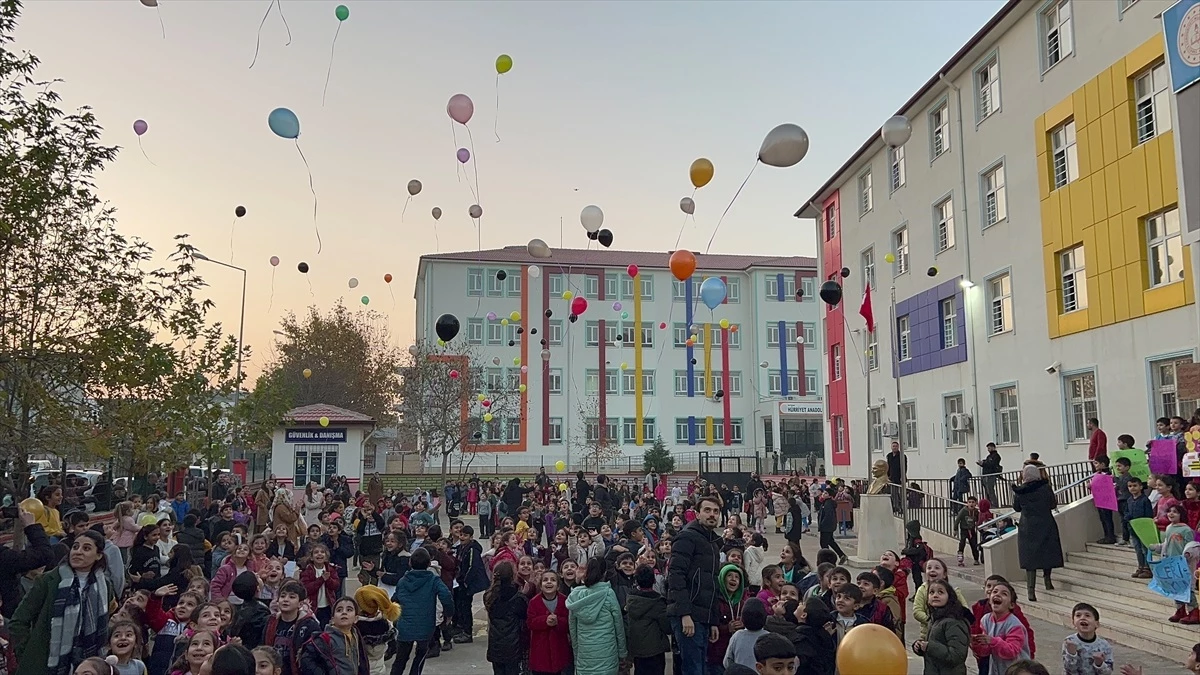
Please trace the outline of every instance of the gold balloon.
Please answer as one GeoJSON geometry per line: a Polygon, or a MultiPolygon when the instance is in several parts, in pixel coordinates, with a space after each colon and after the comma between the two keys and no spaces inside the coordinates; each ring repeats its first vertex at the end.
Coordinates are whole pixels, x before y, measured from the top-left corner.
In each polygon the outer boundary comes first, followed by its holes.
{"type": "Polygon", "coordinates": [[[492,414],[490,413],[485,413],[483,416],[483,421],[486,422],[491,422],[494,418],[492,414]]]}
{"type": "Polygon", "coordinates": [[[312,373],[311,369],[306,368],[302,371],[303,377],[307,379],[311,377],[312,373]]]}
{"type": "Polygon", "coordinates": [[[509,317],[512,322],[518,322],[521,318],[521,314],[517,311],[512,311],[509,317]]]}
{"type": "Polygon", "coordinates": [[[560,472],[565,471],[566,467],[566,462],[560,460],[555,463],[555,469],[560,472]]]}
{"type": "Polygon", "coordinates": [[[907,653],[903,644],[893,632],[877,624],[864,624],[851,629],[843,638],[837,649],[836,662],[839,675],[906,675],[908,671],[907,653]]]}
{"type": "Polygon", "coordinates": [[[565,300],[572,300],[574,296],[573,292],[569,290],[564,290],[561,297],[565,300]]]}
{"type": "Polygon", "coordinates": [[[699,158],[692,163],[689,170],[689,174],[691,181],[695,188],[699,189],[705,186],[712,180],[714,173],[714,166],[711,161],[705,158],[699,158]]]}

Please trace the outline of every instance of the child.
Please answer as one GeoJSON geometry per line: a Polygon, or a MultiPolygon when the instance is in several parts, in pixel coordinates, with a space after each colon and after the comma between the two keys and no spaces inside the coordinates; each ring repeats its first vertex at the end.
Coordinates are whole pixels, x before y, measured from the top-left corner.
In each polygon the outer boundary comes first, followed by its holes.
{"type": "Polygon", "coordinates": [[[836,652],[835,628],[832,615],[822,600],[814,599],[796,605],[793,615],[798,625],[793,640],[796,654],[800,659],[795,675],[833,675],[836,652]]]}
{"type": "MultiPolygon", "coordinates": [[[[805,601],[811,598],[822,599],[829,588],[829,584],[830,574],[836,565],[829,563],[820,563],[815,572],[817,576],[817,583],[811,586],[801,594],[800,601],[805,601]]],[[[798,588],[802,586],[798,584],[798,588]]]]}
{"type": "Polygon", "coordinates": [[[258,598],[260,579],[250,571],[241,573],[234,581],[232,587],[234,595],[242,600],[237,612],[236,620],[230,630],[231,637],[240,638],[243,646],[249,649],[259,646],[270,616],[270,611],[266,604],[258,598]]]}
{"type": "Polygon", "coordinates": [[[959,601],[957,595],[946,580],[927,581],[927,595],[930,611],[930,626],[928,638],[915,641],[912,646],[913,652],[924,658],[925,673],[966,673],[965,663],[969,653],[971,614],[959,601]]]}
{"type": "Polygon", "coordinates": [[[717,582],[718,595],[714,624],[717,629],[717,638],[708,642],[706,663],[716,666],[722,664],[726,658],[728,644],[732,634],[743,627],[742,612],[749,596],[746,594],[742,568],[735,564],[730,563],[721,567],[717,582]]]}
{"type": "Polygon", "coordinates": [[[486,653],[487,662],[492,662],[494,675],[518,675],[528,640],[528,601],[522,592],[512,563],[505,561],[494,567],[491,587],[484,593],[484,604],[488,614],[488,645],[486,653]]]}
{"type": "Polygon", "coordinates": [[[301,648],[299,661],[301,671],[307,675],[370,675],[365,647],[356,626],[359,609],[353,598],[343,597],[334,602],[331,619],[325,630],[315,636],[301,648]]]}
{"type": "Polygon", "coordinates": [[[545,571],[540,578],[540,594],[528,603],[527,621],[530,638],[530,670],[535,673],[560,673],[573,661],[568,631],[569,618],[565,603],[566,597],[562,591],[562,584],[558,574],[552,571],[545,571]]]}
{"type": "Polygon", "coordinates": [[[1030,658],[1027,635],[1025,628],[1012,612],[1016,596],[1015,590],[1008,581],[995,583],[989,598],[991,612],[983,616],[981,620],[982,633],[972,637],[972,650],[978,657],[989,656],[989,675],[1004,675],[1008,667],[1018,660],[1030,658]]]}
{"type": "Polygon", "coordinates": [[[875,572],[861,572],[856,579],[858,587],[862,595],[862,602],[857,612],[864,618],[866,622],[882,626],[891,631],[895,631],[895,618],[889,605],[878,596],[883,586],[882,580],[875,572]]]}
{"type": "MultiPolygon", "coordinates": [[[[1144,492],[1144,486],[1141,480],[1135,476],[1130,476],[1127,485],[1130,497],[1125,514],[1125,522],[1128,523],[1139,518],[1152,518],[1154,514],[1148,497],[1144,492]]],[[[1146,549],[1140,538],[1134,537],[1134,545],[1138,566],[1132,577],[1138,579],[1151,579],[1153,575],[1146,561],[1146,549]]]]}
{"type": "Polygon", "coordinates": [[[749,583],[747,590],[752,595],[757,595],[761,587],[762,571],[765,565],[765,556],[768,546],[766,539],[761,533],[756,533],[751,536],[750,542],[743,551],[743,559],[746,572],[746,577],[749,583]]]}
{"type": "MultiPolygon", "coordinates": [[[[1167,511],[1167,516],[1169,523],[1165,530],[1162,543],[1153,545],[1151,549],[1162,554],[1165,557],[1183,555],[1185,545],[1194,541],[1194,532],[1184,521],[1184,507],[1179,504],[1172,504],[1167,511]]],[[[1194,591],[1189,603],[1176,602],[1176,612],[1167,621],[1189,625],[1200,623],[1200,612],[1196,608],[1194,591]]]]}
{"type": "Polygon", "coordinates": [[[826,592],[820,597],[831,611],[835,610],[836,596],[844,586],[851,585],[851,575],[848,569],[839,566],[831,569],[828,576],[828,582],[826,592]]]}
{"type": "MultiPolygon", "coordinates": [[[[1131,497],[1128,488],[1128,482],[1130,478],[1131,460],[1127,457],[1119,457],[1116,462],[1116,474],[1114,478],[1118,504],[1117,517],[1122,524],[1122,534],[1120,546],[1129,546],[1131,532],[1125,515],[1128,503],[1131,497]]],[[[1118,448],[1122,450],[1129,449],[1133,443],[1133,437],[1126,434],[1118,437],[1118,448]],[[1131,444],[1130,446],[1123,445],[1126,440],[1131,444]]]]}
{"type": "MultiPolygon", "coordinates": [[[[990,602],[991,592],[997,584],[1002,582],[1007,583],[1006,579],[999,575],[992,575],[985,580],[985,596],[971,606],[973,617],[971,629],[972,636],[982,633],[981,623],[983,616],[991,611],[990,602]]],[[[1029,648],[1031,658],[1036,658],[1036,644],[1035,635],[1026,617],[1018,604],[1014,602],[1012,611],[1025,628],[1028,636],[1029,648]]],[[[988,671],[988,657],[977,657],[978,667],[978,672],[986,675],[988,671]]]]}
{"type": "MultiPolygon", "coordinates": [[[[795,670],[797,651],[791,642],[784,637],[774,634],[769,634],[756,640],[753,647],[756,671],[760,675],[791,675],[795,670]]],[[[726,670],[727,675],[735,675],[734,666],[726,670]]]]}
{"type": "MultiPolygon", "coordinates": [[[[1101,509],[1097,506],[1097,512],[1102,526],[1103,534],[1102,538],[1096,542],[1105,545],[1111,545],[1117,542],[1115,535],[1115,526],[1113,520],[1114,512],[1106,509],[1101,509]]],[[[1100,454],[1092,460],[1094,475],[1111,475],[1110,460],[1108,456],[1104,454],[1100,454]]]]}
{"type": "MultiPolygon", "coordinates": [[[[1021,660],[1012,664],[1004,675],[1050,675],[1049,671],[1044,665],[1032,660],[1021,660]]],[[[1123,670],[1121,675],[1127,675],[1123,670]]]]}
{"type": "Polygon", "coordinates": [[[977,499],[973,496],[967,498],[967,506],[959,511],[955,519],[955,526],[958,530],[959,534],[957,561],[959,567],[964,566],[963,548],[969,543],[975,566],[981,564],[977,529],[980,514],[977,499]]]}
{"type": "Polygon", "coordinates": [[[139,659],[143,652],[142,634],[138,626],[129,621],[118,621],[109,626],[109,654],[117,659],[113,669],[119,675],[147,675],[148,671],[145,663],[139,659]]]}
{"type": "Polygon", "coordinates": [[[755,646],[759,638],[769,634],[765,629],[767,614],[766,606],[756,598],[752,598],[747,601],[742,613],[742,620],[744,627],[736,631],[730,638],[723,661],[724,668],[728,669],[735,664],[740,664],[752,668],[757,661],[754,652],[755,646]]]}
{"type": "Polygon", "coordinates": [[[342,577],[337,567],[329,562],[329,548],[322,543],[311,548],[308,565],[301,572],[300,581],[304,586],[313,607],[318,622],[323,626],[329,621],[332,615],[332,606],[339,594],[342,577]]]}
{"type": "Polygon", "coordinates": [[[902,553],[911,563],[912,575],[915,588],[919,589],[923,582],[922,575],[925,563],[933,556],[933,550],[923,541],[919,521],[911,520],[906,525],[906,543],[902,553]]]}
{"type": "Polygon", "coordinates": [[[401,617],[397,625],[397,655],[392,669],[398,673],[403,672],[411,654],[417,666],[413,670],[420,672],[430,645],[430,639],[435,634],[437,606],[439,602],[445,617],[453,617],[452,594],[436,573],[430,569],[432,558],[429,550],[423,547],[415,550],[410,557],[410,569],[399,581],[392,599],[401,605],[401,617]]]}
{"type": "Polygon", "coordinates": [[[388,594],[379,587],[370,585],[359,587],[354,596],[359,608],[357,627],[366,651],[367,660],[371,675],[385,675],[385,661],[389,645],[394,641],[396,634],[394,623],[400,616],[400,606],[391,600],[388,594]]]}
{"type": "Polygon", "coordinates": [[[757,599],[761,601],[768,606],[774,604],[784,580],[784,576],[781,569],[778,565],[768,565],[762,568],[761,585],[761,590],[756,594],[757,599]]]}
{"type": "Polygon", "coordinates": [[[311,614],[304,615],[301,611],[302,605],[307,598],[307,592],[303,584],[294,580],[288,580],[280,589],[277,598],[277,611],[268,621],[261,644],[278,653],[281,660],[281,675],[300,675],[299,662],[300,648],[323,629],[311,614]]]}
{"type": "MultiPolygon", "coordinates": [[[[665,654],[671,650],[669,638],[672,632],[670,620],[667,616],[667,600],[653,589],[655,581],[654,570],[645,564],[637,568],[634,577],[636,588],[629,595],[627,602],[628,621],[627,638],[629,656],[633,661],[633,675],[660,675],[665,672],[666,662],[665,654]]],[[[740,572],[738,578],[738,595],[741,595],[740,572]]],[[[725,572],[728,566],[722,570],[722,579],[727,578],[725,572]]]]}
{"type": "Polygon", "coordinates": [[[835,594],[834,604],[836,613],[835,617],[836,643],[840,645],[842,639],[852,628],[869,623],[864,617],[857,613],[857,609],[863,602],[863,593],[857,586],[847,583],[838,588],[835,594]]]}
{"type": "Polygon", "coordinates": [[[1067,675],[1099,675],[1113,672],[1113,651],[1111,645],[1104,639],[1097,636],[1096,631],[1099,624],[1099,612],[1095,607],[1087,603],[1077,603],[1072,610],[1072,620],[1076,633],[1067,637],[1063,643],[1063,672],[1067,675]]]}
{"type": "Polygon", "coordinates": [[[250,651],[255,661],[255,675],[282,675],[282,660],[279,653],[273,648],[266,646],[260,646],[250,651]]]}
{"type": "Polygon", "coordinates": [[[1184,507],[1185,521],[1194,531],[1200,526],[1200,485],[1193,480],[1187,483],[1184,487],[1184,498],[1180,504],[1184,507]]]}
{"type": "Polygon", "coordinates": [[[1178,504],[1179,502],[1175,497],[1173,491],[1173,477],[1164,475],[1159,477],[1155,489],[1159,496],[1159,498],[1155,504],[1155,522],[1160,532],[1165,530],[1169,523],[1167,516],[1167,511],[1170,507],[1178,504]]]}
{"type": "Polygon", "coordinates": [[[220,642],[218,635],[210,630],[200,630],[193,634],[186,642],[186,647],[181,655],[172,665],[169,672],[173,675],[199,675],[205,663],[215,652],[220,642]]]}
{"type": "Polygon", "coordinates": [[[166,673],[173,659],[175,638],[183,634],[192,618],[195,611],[204,601],[203,597],[189,591],[181,594],[170,612],[165,612],[162,608],[162,599],[168,595],[172,595],[178,590],[173,586],[166,586],[156,590],[146,606],[145,614],[146,624],[155,631],[156,637],[147,663],[149,671],[157,674],[166,673]]]}
{"type": "MultiPolygon", "coordinates": [[[[925,585],[922,585],[917,591],[914,597],[914,615],[921,627],[920,638],[925,639],[928,633],[929,617],[925,585]]],[[[934,580],[945,580],[948,576],[948,571],[944,562],[936,558],[932,558],[926,562],[925,574],[926,582],[934,580]]],[[[961,593],[955,589],[959,601],[963,606],[967,604],[961,593]]]]}

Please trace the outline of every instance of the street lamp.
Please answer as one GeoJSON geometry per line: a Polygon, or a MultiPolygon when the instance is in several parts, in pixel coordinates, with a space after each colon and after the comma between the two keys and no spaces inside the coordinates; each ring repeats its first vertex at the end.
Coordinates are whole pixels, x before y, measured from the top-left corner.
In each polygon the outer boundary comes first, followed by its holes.
{"type": "Polygon", "coordinates": [[[235,409],[240,403],[240,395],[242,384],[242,366],[245,311],[247,280],[247,270],[237,266],[210,258],[198,251],[193,251],[192,256],[195,260],[208,262],[241,272],[243,277],[237,350],[236,377],[236,386],[234,403],[235,409]]]}

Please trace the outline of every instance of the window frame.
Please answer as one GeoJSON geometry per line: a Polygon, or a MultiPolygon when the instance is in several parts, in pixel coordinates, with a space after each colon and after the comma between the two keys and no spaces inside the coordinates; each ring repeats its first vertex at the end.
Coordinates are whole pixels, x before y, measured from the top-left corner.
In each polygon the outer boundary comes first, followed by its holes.
{"type": "Polygon", "coordinates": [[[1049,131],[1049,143],[1051,191],[1063,188],[1079,179],[1078,152],[1078,141],[1077,130],[1074,117],[1063,122],[1049,131]],[[1060,151],[1062,155],[1062,176],[1061,181],[1058,167],[1060,151]],[[1061,131],[1061,142],[1059,135],[1061,131]]]}
{"type": "Polygon", "coordinates": [[[1092,367],[1074,371],[1063,373],[1061,379],[1064,422],[1064,438],[1067,444],[1083,444],[1089,442],[1089,437],[1086,431],[1086,420],[1091,417],[1100,418],[1100,403],[1098,385],[1098,377],[1096,368],[1092,367]],[[1095,394],[1090,399],[1086,396],[1076,399],[1071,396],[1071,382],[1075,380],[1082,381],[1090,376],[1092,380],[1092,390],[1095,394]],[[1076,430],[1071,427],[1074,420],[1074,405],[1077,399],[1081,408],[1079,422],[1081,435],[1073,435],[1076,430]],[[1093,402],[1093,410],[1088,412],[1087,404],[1089,400],[1093,402]]]}
{"type": "Polygon", "coordinates": [[[864,289],[869,286],[874,291],[877,287],[874,252],[874,246],[872,245],[860,251],[860,262],[861,278],[864,289]]]}
{"type": "Polygon", "coordinates": [[[876,371],[879,369],[878,346],[878,329],[868,332],[867,338],[866,355],[867,357],[868,371],[876,371]]]}
{"type": "Polygon", "coordinates": [[[979,174],[981,221],[983,230],[1008,221],[1007,196],[1007,183],[1005,158],[1003,157],[984,169],[979,174]],[[988,204],[989,196],[995,200],[995,209],[996,217],[995,221],[989,221],[989,213],[988,204]],[[989,187],[990,180],[998,183],[989,187]],[[998,181],[994,180],[998,176],[998,181]]]}
{"type": "Polygon", "coordinates": [[[832,381],[841,381],[843,374],[843,368],[842,347],[840,343],[831,345],[830,354],[832,377],[832,381]]]}
{"type": "Polygon", "coordinates": [[[551,319],[548,324],[547,335],[548,346],[561,346],[563,342],[563,320],[559,319],[551,319]]]}
{"type": "Polygon", "coordinates": [[[961,391],[942,394],[942,401],[943,422],[945,429],[943,436],[945,449],[952,449],[965,448],[967,444],[967,431],[955,431],[951,428],[949,419],[951,414],[966,414],[965,399],[961,391]]]}
{"type": "Polygon", "coordinates": [[[1051,0],[1041,6],[1038,11],[1038,42],[1043,76],[1058,64],[1074,54],[1074,14],[1071,0],[1051,0]],[[1052,60],[1051,56],[1050,39],[1052,32],[1058,32],[1058,57],[1052,60]],[[1064,34],[1067,45],[1066,49],[1062,49],[1064,34]],[[1066,19],[1061,18],[1064,8],[1066,12],[1066,19]]]}
{"type": "Polygon", "coordinates": [[[945,253],[955,248],[956,244],[955,219],[954,214],[955,207],[953,191],[936,200],[932,206],[934,230],[935,256],[945,253]]]}
{"type": "Polygon", "coordinates": [[[563,368],[550,368],[548,371],[547,390],[550,395],[563,395],[563,368]]]}
{"type": "Polygon", "coordinates": [[[1196,364],[1196,353],[1194,351],[1153,356],[1146,358],[1151,401],[1151,408],[1154,418],[1181,415],[1187,419],[1191,412],[1200,407],[1200,399],[1179,399],[1177,391],[1177,367],[1182,364],[1196,364]],[[1166,383],[1162,377],[1162,367],[1171,367],[1171,383],[1166,383]],[[1173,410],[1169,411],[1165,399],[1168,395],[1172,397],[1173,410]],[[1187,404],[1183,413],[1180,412],[1181,404],[1187,404]]]}
{"type": "Polygon", "coordinates": [[[897,344],[897,361],[903,362],[912,360],[911,339],[911,322],[908,314],[896,318],[897,344]]]}
{"type": "Polygon", "coordinates": [[[892,252],[895,258],[893,265],[893,278],[898,277],[909,272],[911,265],[911,242],[907,221],[892,230],[890,235],[892,252]]]}
{"type": "Polygon", "coordinates": [[[985,298],[987,305],[987,334],[989,339],[1006,333],[1013,333],[1015,328],[1014,318],[1013,293],[1011,272],[1008,268],[989,276],[985,280],[985,298]],[[1005,282],[1001,285],[1007,285],[1007,292],[996,294],[994,286],[998,282],[1005,282]],[[1000,329],[996,330],[996,323],[997,305],[1004,320],[1000,329]]]}
{"type": "Polygon", "coordinates": [[[1168,67],[1165,61],[1160,61],[1146,68],[1133,77],[1134,119],[1135,146],[1143,144],[1174,129],[1171,106],[1172,92],[1168,67]],[[1149,135],[1143,136],[1141,116],[1144,103],[1148,103],[1149,117],[1151,128],[1149,135]],[[1144,95],[1139,94],[1139,86],[1144,81],[1148,81],[1148,93],[1144,95]],[[1159,123],[1160,119],[1165,119],[1165,126],[1159,123]],[[1161,88],[1157,84],[1161,78],[1161,88]]]}
{"type": "Polygon", "coordinates": [[[976,109],[976,126],[1002,110],[1001,72],[998,50],[992,50],[973,71],[973,79],[976,109]],[[985,111],[984,104],[984,94],[986,90],[990,106],[985,111]]]}
{"type": "Polygon", "coordinates": [[[485,296],[491,298],[500,298],[505,297],[507,286],[507,277],[508,271],[502,268],[490,268],[486,270],[485,281],[485,296]],[[497,273],[504,270],[506,277],[504,280],[497,279],[497,273]]]}
{"type": "Polygon", "coordinates": [[[906,185],[905,144],[893,148],[889,148],[887,154],[889,173],[889,193],[890,195],[906,185]]]}
{"type": "Polygon", "coordinates": [[[1068,314],[1073,312],[1088,310],[1088,297],[1086,257],[1085,246],[1081,243],[1055,253],[1059,276],[1060,286],[1059,290],[1060,314],[1068,314]],[[1067,308],[1067,281],[1069,276],[1071,280],[1073,302],[1074,306],[1067,308]],[[1067,267],[1067,259],[1070,255],[1070,267],[1067,267]]]}
{"type": "Polygon", "coordinates": [[[467,297],[482,297],[484,294],[484,284],[483,280],[484,268],[467,268],[467,297]]]}
{"type": "Polygon", "coordinates": [[[957,330],[957,308],[956,303],[957,295],[939,300],[939,318],[941,326],[941,349],[948,349],[956,347],[960,344],[960,337],[957,330]]]}
{"type": "Polygon", "coordinates": [[[931,107],[928,114],[930,161],[931,163],[952,151],[950,113],[948,105],[948,97],[943,97],[931,107]],[[937,149],[939,139],[941,143],[941,150],[937,149]]]}
{"type": "Polygon", "coordinates": [[[868,444],[869,452],[874,453],[883,453],[883,416],[881,407],[876,406],[868,409],[867,421],[868,427],[868,444]]]}
{"type": "Polygon", "coordinates": [[[1142,227],[1143,237],[1146,242],[1148,283],[1148,288],[1159,288],[1183,281],[1185,268],[1182,235],[1182,225],[1178,205],[1144,217],[1142,227]],[[1162,257],[1167,260],[1167,266],[1158,282],[1155,282],[1157,250],[1161,250],[1162,257]],[[1163,223],[1162,234],[1151,239],[1150,227],[1155,221],[1163,223]],[[1171,266],[1172,252],[1177,265],[1171,266]],[[1173,233],[1168,229],[1173,222],[1174,228],[1173,233]],[[1171,278],[1176,268],[1178,273],[1175,278],[1171,278]]]}
{"type": "Polygon", "coordinates": [[[497,321],[488,321],[485,325],[485,344],[494,346],[498,346],[504,344],[504,325],[497,321]]]}
{"type": "Polygon", "coordinates": [[[1000,446],[1021,446],[1021,424],[1019,387],[1016,382],[992,385],[990,389],[991,395],[991,404],[993,415],[993,440],[1000,446]],[[1006,405],[1001,405],[1001,395],[1010,400],[1005,400],[1006,405]]]}
{"type": "Polygon", "coordinates": [[[906,400],[901,402],[898,410],[900,439],[904,452],[919,452],[919,412],[916,400],[906,400]]]}
{"type": "Polygon", "coordinates": [[[484,336],[484,319],[480,317],[474,317],[467,320],[467,341],[469,345],[482,345],[484,336]]]}
{"type": "Polygon", "coordinates": [[[858,193],[859,215],[860,219],[873,210],[873,176],[871,167],[869,165],[858,177],[858,193]]]}
{"type": "Polygon", "coordinates": [[[548,434],[547,443],[551,445],[561,445],[563,442],[563,417],[548,417],[548,434]]]}

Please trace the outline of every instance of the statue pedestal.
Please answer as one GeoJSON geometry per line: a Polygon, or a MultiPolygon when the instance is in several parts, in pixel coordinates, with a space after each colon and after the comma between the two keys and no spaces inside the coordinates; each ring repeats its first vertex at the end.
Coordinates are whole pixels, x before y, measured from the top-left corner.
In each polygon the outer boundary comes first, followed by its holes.
{"type": "Polygon", "coordinates": [[[860,508],[855,523],[857,534],[857,555],[850,558],[856,567],[861,566],[874,567],[878,562],[880,555],[889,549],[896,550],[898,545],[897,538],[897,524],[892,512],[891,496],[887,494],[862,494],[860,498],[860,508]]]}

